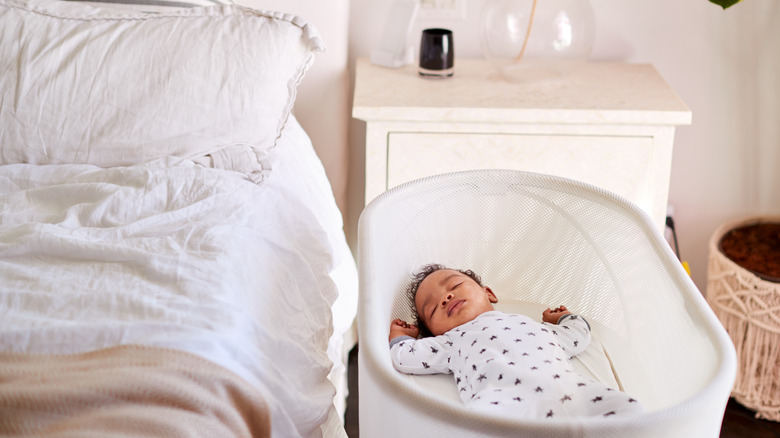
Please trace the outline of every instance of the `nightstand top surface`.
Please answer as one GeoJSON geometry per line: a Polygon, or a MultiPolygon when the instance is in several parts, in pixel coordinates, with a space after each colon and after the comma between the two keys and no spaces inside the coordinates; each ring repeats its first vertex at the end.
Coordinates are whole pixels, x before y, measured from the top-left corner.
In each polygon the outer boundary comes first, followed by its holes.
{"type": "Polygon", "coordinates": [[[456,58],[454,76],[446,79],[428,79],[420,77],[414,64],[396,69],[375,66],[366,59],[357,59],[353,117],[368,121],[398,121],[457,122],[462,121],[500,123],[572,123],[682,125],[691,123],[691,111],[650,64],[641,64],[589,62],[565,78],[539,83],[514,83],[503,80],[486,60],[456,58]]]}

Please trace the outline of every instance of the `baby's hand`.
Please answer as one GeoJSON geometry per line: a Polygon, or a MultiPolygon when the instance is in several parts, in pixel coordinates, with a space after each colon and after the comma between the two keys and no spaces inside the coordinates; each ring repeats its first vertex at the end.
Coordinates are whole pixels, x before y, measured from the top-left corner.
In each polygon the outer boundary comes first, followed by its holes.
{"type": "Polygon", "coordinates": [[[564,306],[560,306],[554,310],[549,308],[543,311],[543,322],[547,322],[553,324],[557,324],[558,320],[563,316],[572,313],[564,306]]]}
{"type": "Polygon", "coordinates": [[[404,321],[399,319],[395,319],[391,324],[390,329],[389,340],[391,341],[395,338],[401,336],[409,336],[415,338],[417,338],[419,334],[419,328],[413,324],[409,324],[404,321]]]}

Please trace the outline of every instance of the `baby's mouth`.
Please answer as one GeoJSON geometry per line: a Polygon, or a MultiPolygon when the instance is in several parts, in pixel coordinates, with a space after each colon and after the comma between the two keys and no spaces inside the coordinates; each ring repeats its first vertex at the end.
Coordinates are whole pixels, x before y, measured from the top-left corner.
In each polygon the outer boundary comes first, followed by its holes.
{"type": "Polygon", "coordinates": [[[465,302],[465,300],[461,299],[460,300],[456,300],[450,303],[449,308],[448,306],[447,312],[448,316],[451,316],[454,312],[457,309],[462,306],[465,302]]]}

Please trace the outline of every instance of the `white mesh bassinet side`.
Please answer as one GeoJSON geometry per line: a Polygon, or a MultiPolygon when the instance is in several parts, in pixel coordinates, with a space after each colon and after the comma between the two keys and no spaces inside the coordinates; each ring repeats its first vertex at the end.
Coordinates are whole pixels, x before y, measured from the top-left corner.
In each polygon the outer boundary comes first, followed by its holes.
{"type": "Polygon", "coordinates": [[[488,170],[441,175],[409,183],[387,192],[371,203],[361,215],[359,230],[360,312],[360,431],[371,437],[429,433],[433,436],[609,436],[717,436],[735,372],[735,354],[727,335],[646,214],[626,201],[595,187],[561,178],[523,172],[488,170]],[[449,399],[425,392],[395,371],[390,361],[387,342],[389,323],[394,317],[409,318],[409,304],[402,293],[413,271],[430,262],[475,270],[503,301],[529,301],[553,306],[564,304],[598,324],[611,361],[623,389],[642,401],[650,412],[633,418],[521,421],[478,414],[449,399]]]}

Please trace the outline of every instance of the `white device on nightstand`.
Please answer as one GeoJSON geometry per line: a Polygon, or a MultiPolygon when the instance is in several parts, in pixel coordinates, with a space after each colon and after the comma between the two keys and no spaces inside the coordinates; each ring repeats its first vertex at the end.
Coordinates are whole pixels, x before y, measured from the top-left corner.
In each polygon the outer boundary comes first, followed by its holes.
{"type": "Polygon", "coordinates": [[[417,0],[394,0],[392,4],[385,23],[379,47],[372,50],[370,59],[372,63],[383,67],[398,68],[414,62],[414,47],[407,44],[411,26],[416,16],[418,8],[418,4],[417,0]]]}

